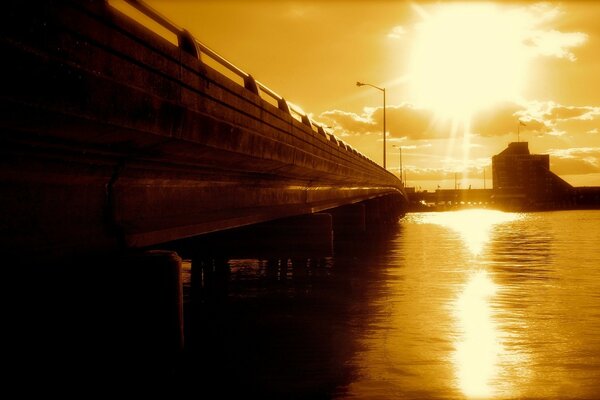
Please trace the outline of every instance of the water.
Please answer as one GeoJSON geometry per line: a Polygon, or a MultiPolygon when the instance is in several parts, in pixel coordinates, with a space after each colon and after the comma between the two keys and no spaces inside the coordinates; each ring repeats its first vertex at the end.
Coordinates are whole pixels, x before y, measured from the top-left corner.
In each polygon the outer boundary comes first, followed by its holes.
{"type": "Polygon", "coordinates": [[[470,210],[457,212],[408,214],[393,232],[353,246],[338,248],[334,258],[323,260],[230,260],[227,268],[207,267],[202,292],[186,304],[188,347],[180,382],[201,392],[215,390],[222,395],[240,394],[276,398],[402,399],[600,399],[600,211],[570,211],[516,214],[485,210],[470,210]]]}

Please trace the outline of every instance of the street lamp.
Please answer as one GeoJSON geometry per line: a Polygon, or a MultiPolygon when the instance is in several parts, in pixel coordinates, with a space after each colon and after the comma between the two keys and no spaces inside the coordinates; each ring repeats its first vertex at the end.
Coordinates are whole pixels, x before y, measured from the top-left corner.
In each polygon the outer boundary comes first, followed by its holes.
{"type": "Polygon", "coordinates": [[[393,145],[394,148],[398,148],[399,150],[399,170],[400,178],[401,182],[403,180],[402,175],[403,171],[402,164],[402,146],[397,145],[393,145]]]}
{"type": "Polygon", "coordinates": [[[371,84],[359,82],[356,82],[356,85],[360,87],[361,86],[370,86],[383,92],[383,168],[386,169],[386,107],[385,88],[381,88],[377,86],[371,84]]]}

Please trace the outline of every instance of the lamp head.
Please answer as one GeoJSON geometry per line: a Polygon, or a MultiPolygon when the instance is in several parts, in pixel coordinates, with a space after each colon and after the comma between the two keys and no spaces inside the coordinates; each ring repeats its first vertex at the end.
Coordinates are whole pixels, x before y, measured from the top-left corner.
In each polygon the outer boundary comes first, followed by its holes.
{"type": "Polygon", "coordinates": [[[360,86],[359,87],[364,85],[364,83],[358,82],[356,82],[356,86],[360,86]]]}

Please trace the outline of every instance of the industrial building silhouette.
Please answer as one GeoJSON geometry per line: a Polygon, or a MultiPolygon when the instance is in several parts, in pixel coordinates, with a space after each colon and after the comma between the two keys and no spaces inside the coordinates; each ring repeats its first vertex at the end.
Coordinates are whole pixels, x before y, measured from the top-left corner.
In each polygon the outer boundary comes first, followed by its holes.
{"type": "Polygon", "coordinates": [[[576,202],[576,191],[574,187],[554,173],[550,171],[549,154],[531,154],[528,147],[528,142],[512,142],[500,153],[492,157],[492,167],[494,198],[496,203],[507,208],[522,209],[543,209],[568,208],[576,202]]]}
{"type": "Polygon", "coordinates": [[[410,201],[410,211],[416,211],[449,210],[458,208],[485,207],[515,211],[525,211],[594,208],[600,208],[600,187],[574,187],[550,170],[550,156],[546,154],[531,154],[527,142],[512,142],[501,152],[492,157],[493,189],[438,189],[434,192],[421,191],[417,192],[412,188],[406,188],[410,201]]]}

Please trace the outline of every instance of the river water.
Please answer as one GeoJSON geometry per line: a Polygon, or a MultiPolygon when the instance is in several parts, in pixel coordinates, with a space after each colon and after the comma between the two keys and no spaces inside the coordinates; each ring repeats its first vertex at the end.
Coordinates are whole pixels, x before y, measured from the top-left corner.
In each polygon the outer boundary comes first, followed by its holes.
{"type": "Polygon", "coordinates": [[[201,301],[188,302],[187,363],[181,379],[194,388],[228,395],[239,394],[276,398],[399,399],[600,399],[600,211],[569,211],[517,214],[488,210],[467,210],[453,212],[408,214],[392,232],[349,246],[336,248],[335,258],[319,260],[229,260],[228,267],[204,277],[201,301]]]}

